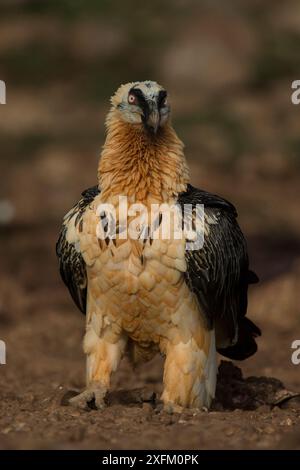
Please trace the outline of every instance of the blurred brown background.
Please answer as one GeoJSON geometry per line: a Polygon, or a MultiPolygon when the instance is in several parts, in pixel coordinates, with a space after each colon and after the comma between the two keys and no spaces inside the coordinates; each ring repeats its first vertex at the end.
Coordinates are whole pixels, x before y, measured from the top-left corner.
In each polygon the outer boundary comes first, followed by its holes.
{"type": "MultiPolygon", "coordinates": [[[[112,428],[104,429],[54,405],[60,389],[84,386],[84,361],[80,346],[85,320],[77,312],[59,278],[55,253],[55,243],[62,217],[78,198],[82,190],[96,183],[96,168],[104,138],[104,120],[109,107],[109,98],[119,85],[128,81],[151,79],[164,84],[171,98],[174,126],[185,143],[193,184],[226,197],[237,206],[241,226],[248,239],[252,267],[261,278],[261,284],[251,289],[249,311],[251,317],[264,329],[257,355],[241,365],[245,374],[275,376],[294,390],[300,390],[300,367],[291,364],[291,342],[300,338],[300,225],[299,220],[300,132],[300,107],[291,103],[291,82],[300,78],[300,4],[298,0],[227,0],[171,0],[143,2],[132,0],[60,0],[0,0],[0,79],[7,83],[7,105],[0,105],[0,254],[0,338],[7,343],[7,366],[0,366],[0,447],[77,446],[114,447],[162,445],[160,431],[153,425],[140,430],[140,441],[134,437],[141,419],[121,408],[106,417],[112,428]],[[70,413],[62,421],[60,413],[70,413]],[[125,412],[124,423],[117,421],[125,412]],[[129,415],[131,425],[124,424],[129,415]]],[[[257,430],[250,417],[239,418],[233,433],[236,439],[214,440],[216,430],[209,439],[199,424],[185,433],[169,432],[165,445],[171,447],[195,446],[212,447],[277,447],[299,424],[299,411],[272,426],[266,418],[257,430]]],[[[126,361],[114,385],[129,387],[141,386],[146,382],[158,384],[161,377],[157,361],[132,374],[126,361]]]]}

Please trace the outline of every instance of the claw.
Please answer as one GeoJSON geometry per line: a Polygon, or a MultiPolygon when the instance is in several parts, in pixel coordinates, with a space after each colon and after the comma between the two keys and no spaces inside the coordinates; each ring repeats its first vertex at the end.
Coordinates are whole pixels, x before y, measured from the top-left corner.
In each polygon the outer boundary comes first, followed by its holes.
{"type": "Polygon", "coordinates": [[[106,394],[106,390],[100,386],[93,386],[88,388],[78,395],[70,399],[69,402],[70,405],[81,409],[86,410],[90,408],[90,404],[94,401],[94,405],[96,409],[103,410],[106,405],[104,399],[106,394]]]}
{"type": "Polygon", "coordinates": [[[185,409],[181,406],[170,402],[168,402],[164,404],[163,409],[166,413],[171,414],[177,413],[181,414],[184,410],[185,409]]]}

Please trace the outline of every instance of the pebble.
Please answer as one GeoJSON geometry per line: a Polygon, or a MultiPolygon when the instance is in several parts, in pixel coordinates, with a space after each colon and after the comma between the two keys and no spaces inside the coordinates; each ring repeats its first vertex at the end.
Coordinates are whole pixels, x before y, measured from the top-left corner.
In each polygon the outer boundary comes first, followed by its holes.
{"type": "Polygon", "coordinates": [[[289,418],[286,419],[280,422],[280,425],[283,426],[292,426],[293,424],[292,420],[289,418]]]}
{"type": "Polygon", "coordinates": [[[264,428],[264,432],[267,434],[273,434],[275,432],[275,428],[269,425],[264,428]]]}
{"type": "Polygon", "coordinates": [[[11,427],[7,427],[5,428],[0,432],[3,434],[7,434],[12,431],[12,428],[11,427]]]}
{"type": "Polygon", "coordinates": [[[225,435],[229,437],[230,436],[232,436],[235,432],[234,428],[229,428],[225,431],[225,435]]]}

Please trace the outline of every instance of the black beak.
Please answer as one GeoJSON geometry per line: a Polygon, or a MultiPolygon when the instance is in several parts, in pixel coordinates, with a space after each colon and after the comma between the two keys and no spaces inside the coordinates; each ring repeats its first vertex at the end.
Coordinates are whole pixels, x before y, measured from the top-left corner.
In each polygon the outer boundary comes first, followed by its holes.
{"type": "Polygon", "coordinates": [[[160,115],[156,102],[155,104],[153,103],[152,109],[151,109],[146,121],[145,122],[147,129],[150,130],[151,133],[156,134],[158,130],[160,123],[160,115]]]}

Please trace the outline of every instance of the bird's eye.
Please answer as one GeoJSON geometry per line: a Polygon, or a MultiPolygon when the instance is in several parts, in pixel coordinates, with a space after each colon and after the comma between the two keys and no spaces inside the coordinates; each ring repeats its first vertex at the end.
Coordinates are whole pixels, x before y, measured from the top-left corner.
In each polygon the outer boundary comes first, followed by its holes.
{"type": "Polygon", "coordinates": [[[128,96],[128,103],[131,104],[135,104],[137,103],[137,99],[135,95],[131,93],[128,96]]]}

